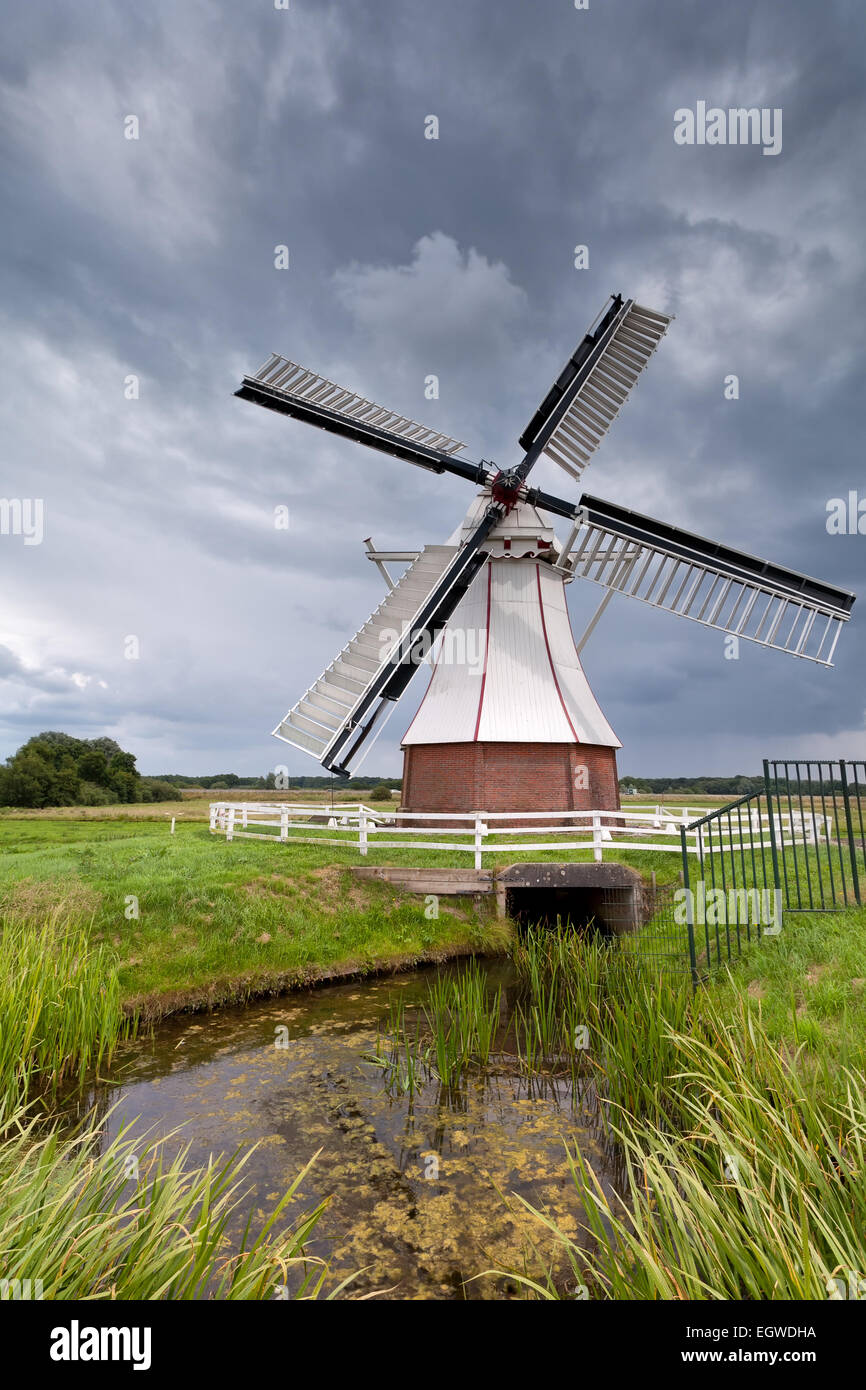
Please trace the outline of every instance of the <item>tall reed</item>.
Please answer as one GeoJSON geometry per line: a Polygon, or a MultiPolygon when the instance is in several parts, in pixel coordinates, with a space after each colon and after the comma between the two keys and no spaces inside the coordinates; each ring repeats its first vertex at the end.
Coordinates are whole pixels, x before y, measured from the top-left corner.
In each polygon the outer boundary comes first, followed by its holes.
{"type": "MultiPolygon", "coordinates": [[[[637,1103],[613,1108],[610,1126],[624,1157],[625,1179],[619,1196],[604,1187],[579,1149],[568,1155],[585,1222],[577,1238],[558,1229],[546,1214],[525,1204],[557,1236],[579,1281],[590,1285],[597,1296],[619,1299],[818,1299],[856,1296],[866,1269],[866,1190],[862,1181],[866,1156],[866,1084],[862,1075],[848,1072],[843,1102],[827,1102],[789,1057],[778,1050],[745,1004],[733,1022],[708,1001],[680,1030],[662,1017],[665,1105],[655,1101],[648,1015],[643,999],[633,1014],[621,1000],[607,1065],[624,1064],[628,1073],[640,1043],[649,1075],[637,1079],[629,1072],[620,1089],[637,1103]],[[629,1016],[645,1030],[623,1045],[629,1016]]],[[[532,1283],[531,1291],[544,1297],[561,1297],[551,1280],[546,1287],[532,1283]]]]}
{"type": "Polygon", "coordinates": [[[489,994],[484,974],[475,961],[453,975],[440,975],[430,984],[428,1002],[423,1011],[430,1040],[430,1058],[438,1079],[445,1086],[457,1086],[469,1065],[484,1066],[488,1064],[500,1023],[501,1007],[501,987],[489,994]]]}
{"type": "Polygon", "coordinates": [[[88,924],[61,904],[45,916],[20,918],[6,915],[0,921],[0,1098],[8,1108],[38,1089],[51,1088],[72,1076],[82,1077],[109,1056],[130,1025],[124,1021],[117,978],[111,953],[103,946],[90,944],[88,924]]]}
{"type": "Polygon", "coordinates": [[[155,1142],[127,1130],[100,1152],[102,1128],[92,1117],[73,1138],[50,1134],[21,1108],[0,1114],[0,1281],[28,1281],[44,1299],[150,1300],[316,1298],[322,1290],[327,1273],[323,1261],[307,1256],[306,1245],[324,1209],[324,1202],[290,1220],[288,1210],[310,1168],[309,1164],[293,1181],[254,1239],[245,1234],[234,1254],[226,1253],[228,1224],[241,1223],[248,1199],[244,1168],[254,1148],[241,1157],[188,1168],[188,1147],[169,1160],[163,1149],[176,1138],[172,1133],[155,1142]]]}

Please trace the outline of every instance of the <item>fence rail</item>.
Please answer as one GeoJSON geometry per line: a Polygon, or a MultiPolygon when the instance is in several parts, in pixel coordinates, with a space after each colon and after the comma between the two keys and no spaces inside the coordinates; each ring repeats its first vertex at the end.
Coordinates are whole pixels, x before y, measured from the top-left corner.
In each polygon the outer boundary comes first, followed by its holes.
{"type": "MultiPolygon", "coordinates": [[[[373,851],[393,849],[447,850],[473,854],[475,869],[481,869],[485,853],[592,852],[595,862],[603,862],[605,854],[640,851],[671,853],[689,853],[703,858],[716,850],[713,827],[707,828],[708,817],[692,823],[689,807],[673,813],[658,805],[616,810],[445,813],[379,810],[362,803],[324,807],[295,803],[245,803],[219,802],[210,806],[210,830],[223,833],[228,841],[244,837],[356,847],[362,857],[373,851]]],[[[763,842],[770,832],[767,815],[753,814],[720,830],[718,848],[751,852],[757,839],[763,842]]],[[[832,833],[832,822],[812,822],[786,812],[776,817],[775,834],[782,845],[809,844],[811,836],[826,837],[832,833]]]]}

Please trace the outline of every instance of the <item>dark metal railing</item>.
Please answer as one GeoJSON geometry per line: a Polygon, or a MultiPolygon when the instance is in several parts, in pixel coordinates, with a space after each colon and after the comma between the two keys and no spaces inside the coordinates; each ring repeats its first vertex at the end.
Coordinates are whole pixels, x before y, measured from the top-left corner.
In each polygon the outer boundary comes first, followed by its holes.
{"type": "Polygon", "coordinates": [[[774,821],[763,792],[744,796],[681,829],[684,899],[687,918],[689,963],[694,984],[713,969],[740,956],[746,946],[759,934],[775,934],[780,930],[782,908],[779,891],[777,850],[774,838],[774,821]],[[688,845],[688,836],[695,832],[698,866],[688,845]]]}
{"type": "Polygon", "coordinates": [[[780,934],[784,913],[840,911],[861,904],[866,887],[866,760],[765,760],[763,790],[734,800],[681,828],[682,886],[659,900],[632,950],[664,970],[689,970],[694,986],[719,966],[736,960],[756,937],[780,934]]]}
{"type": "Polygon", "coordinates": [[[801,826],[808,844],[779,845],[778,854],[785,905],[789,911],[836,911],[862,902],[866,813],[866,762],[826,760],[764,760],[765,797],[774,808],[774,826],[784,817],[801,826]]]}

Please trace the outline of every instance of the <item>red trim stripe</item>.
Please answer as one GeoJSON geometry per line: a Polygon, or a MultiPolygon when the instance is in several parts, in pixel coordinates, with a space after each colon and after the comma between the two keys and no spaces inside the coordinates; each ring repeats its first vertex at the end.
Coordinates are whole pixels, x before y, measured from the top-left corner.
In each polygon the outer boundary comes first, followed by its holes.
{"type": "Polygon", "coordinates": [[[481,718],[486,682],[490,637],[491,594],[492,574],[492,560],[488,559],[487,564],[488,577],[487,596],[487,607],[484,661],[476,722],[472,741],[478,741],[478,736],[481,718]]]}
{"type": "Polygon", "coordinates": [[[540,572],[540,565],[536,563],[537,584],[542,630],[550,668],[562,708],[576,743],[580,744],[580,740],[574,727],[564,700],[552,658],[547,632],[542,595],[540,572]]]}

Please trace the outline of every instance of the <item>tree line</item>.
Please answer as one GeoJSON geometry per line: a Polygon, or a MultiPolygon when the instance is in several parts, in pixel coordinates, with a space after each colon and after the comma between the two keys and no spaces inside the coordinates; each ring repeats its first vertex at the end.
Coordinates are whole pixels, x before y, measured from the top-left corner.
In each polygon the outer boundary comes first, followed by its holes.
{"type": "Polygon", "coordinates": [[[264,776],[245,776],[229,773],[200,776],[189,776],[181,774],[160,774],[160,779],[180,789],[227,789],[238,788],[260,790],[331,789],[361,791],[384,785],[389,789],[400,790],[401,778],[390,778],[373,775],[345,778],[333,776],[288,776],[278,784],[276,775],[272,772],[264,776]]]}
{"type": "Polygon", "coordinates": [[[0,768],[0,805],[33,808],[80,805],[91,806],[162,801],[176,798],[175,788],[164,780],[142,776],[137,769],[135,755],[124,750],[112,738],[79,739],[61,732],[47,731],[30,738],[0,768]]]}
{"type": "Polygon", "coordinates": [[[620,791],[634,790],[639,793],[654,794],[689,792],[698,795],[730,795],[733,799],[765,790],[763,776],[738,775],[727,777],[676,777],[644,778],[627,775],[620,779],[620,791]]]}

